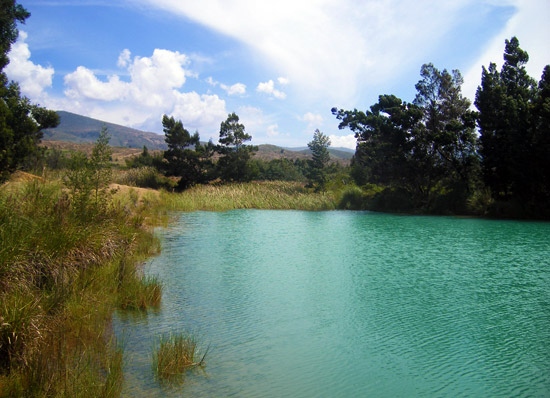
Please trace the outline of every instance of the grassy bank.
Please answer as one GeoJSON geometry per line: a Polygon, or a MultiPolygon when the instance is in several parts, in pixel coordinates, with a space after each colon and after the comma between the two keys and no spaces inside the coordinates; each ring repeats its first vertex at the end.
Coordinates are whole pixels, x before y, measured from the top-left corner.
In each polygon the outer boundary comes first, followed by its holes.
{"type": "Polygon", "coordinates": [[[98,206],[92,201],[83,208],[81,203],[76,203],[59,180],[49,181],[28,176],[0,187],[0,397],[117,397],[120,393],[122,382],[122,352],[109,327],[112,313],[116,308],[142,310],[152,305],[158,305],[161,299],[161,285],[154,279],[142,277],[136,264],[159,250],[159,246],[148,226],[166,220],[167,211],[223,211],[242,208],[275,209],[326,210],[335,208],[334,195],[326,193],[313,193],[297,183],[276,182],[197,186],[180,194],[120,186],[111,186],[117,190],[98,206]]]}
{"type": "Polygon", "coordinates": [[[27,181],[14,182],[0,186],[0,397],[117,397],[122,385],[122,352],[109,327],[112,312],[116,308],[145,308],[160,302],[160,286],[157,281],[142,278],[135,264],[144,258],[158,252],[159,244],[143,225],[144,210],[142,205],[127,198],[107,201],[103,207],[84,212],[74,207],[70,197],[59,183],[31,179],[27,181]]]}

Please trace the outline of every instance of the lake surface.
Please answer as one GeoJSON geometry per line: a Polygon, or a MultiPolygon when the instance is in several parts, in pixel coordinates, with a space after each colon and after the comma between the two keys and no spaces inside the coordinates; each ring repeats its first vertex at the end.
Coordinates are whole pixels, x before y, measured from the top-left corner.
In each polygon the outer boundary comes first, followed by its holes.
{"type": "Polygon", "coordinates": [[[146,317],[116,316],[112,326],[125,345],[126,385],[123,396],[214,397],[474,397],[550,397],[550,223],[481,220],[444,217],[399,216],[366,212],[314,212],[241,210],[222,213],[182,213],[176,222],[158,232],[163,242],[162,255],[149,261],[146,271],[159,277],[165,285],[161,310],[146,317]],[[191,371],[182,387],[161,386],[153,379],[150,360],[154,337],[171,330],[192,330],[209,349],[204,372],[191,371]]]}

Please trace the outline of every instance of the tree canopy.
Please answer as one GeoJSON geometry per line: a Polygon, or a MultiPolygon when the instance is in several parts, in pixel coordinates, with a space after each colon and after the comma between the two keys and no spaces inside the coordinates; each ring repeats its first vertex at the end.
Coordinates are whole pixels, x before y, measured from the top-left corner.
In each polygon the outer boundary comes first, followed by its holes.
{"type": "Polygon", "coordinates": [[[312,153],[312,159],[308,161],[308,171],[307,175],[309,183],[318,191],[324,189],[327,181],[327,177],[326,168],[330,160],[330,155],[328,149],[331,144],[329,137],[324,134],[317,129],[314,134],[312,141],[307,144],[312,153]]]}
{"type": "Polygon", "coordinates": [[[210,143],[204,146],[200,142],[200,137],[198,131],[192,135],[183,126],[182,122],[164,114],[162,121],[165,139],[169,149],[164,152],[165,166],[165,171],[168,176],[173,176],[180,177],[177,188],[181,190],[185,189],[195,184],[204,182],[208,180],[208,172],[209,160],[212,154],[213,145],[210,143]]]}
{"type": "Polygon", "coordinates": [[[9,82],[7,77],[3,70],[9,62],[8,54],[18,35],[17,22],[22,23],[31,15],[24,8],[13,0],[0,0],[1,5],[0,22],[0,181],[4,179],[22,163],[29,156],[37,152],[37,145],[41,139],[43,129],[58,126],[59,119],[56,113],[30,103],[29,99],[22,97],[18,84],[14,82],[9,82]]]}
{"type": "Polygon", "coordinates": [[[221,123],[217,151],[222,155],[217,164],[218,174],[222,181],[233,181],[237,182],[248,181],[253,177],[252,166],[250,160],[252,155],[257,149],[257,147],[243,144],[253,138],[245,132],[245,126],[239,122],[239,116],[235,113],[230,113],[226,120],[221,123]]]}

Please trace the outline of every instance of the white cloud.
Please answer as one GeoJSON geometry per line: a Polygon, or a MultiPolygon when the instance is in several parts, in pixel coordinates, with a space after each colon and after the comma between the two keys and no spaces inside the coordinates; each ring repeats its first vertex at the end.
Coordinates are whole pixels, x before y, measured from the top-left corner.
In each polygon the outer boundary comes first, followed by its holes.
{"type": "MultiPolygon", "coordinates": [[[[55,109],[64,109],[108,121],[138,128],[160,131],[160,122],[163,114],[169,114],[182,121],[188,129],[215,130],[226,116],[225,102],[216,95],[200,94],[196,92],[185,92],[181,90],[188,76],[194,75],[187,67],[191,62],[186,55],[178,52],[161,49],[155,49],[151,57],[135,57],[131,60],[129,50],[122,50],[118,60],[118,66],[125,69],[125,74],[129,75],[128,81],[124,81],[116,74],[101,80],[93,71],[81,65],[73,72],[65,75],[66,99],[50,99],[48,104],[56,104],[55,109]]],[[[206,81],[214,85],[219,84],[210,78],[206,81]]],[[[227,89],[240,91],[238,86],[227,89]]]]}
{"type": "Polygon", "coordinates": [[[214,87],[215,87],[220,83],[216,81],[215,81],[211,76],[204,80],[208,83],[208,84],[214,87]]]}
{"type": "Polygon", "coordinates": [[[217,95],[200,95],[195,92],[183,93],[177,92],[175,94],[176,100],[171,115],[178,119],[182,120],[183,124],[195,128],[202,126],[208,126],[219,127],[219,123],[228,115],[225,108],[225,101],[221,100],[217,95]]]}
{"type": "MultiPolygon", "coordinates": [[[[481,84],[482,65],[488,68],[490,62],[496,63],[499,71],[503,63],[503,56],[505,44],[505,40],[515,36],[519,39],[521,48],[528,52],[530,59],[526,66],[529,75],[539,82],[544,66],[550,63],[550,45],[548,45],[548,37],[550,37],[550,2],[546,1],[524,0],[509,0],[504,3],[516,7],[516,13],[506,24],[503,28],[487,45],[482,55],[476,60],[465,74],[463,89],[464,95],[474,101],[476,88],[481,84]]],[[[498,1],[496,5],[503,5],[498,1]]]]}
{"type": "Polygon", "coordinates": [[[121,68],[125,68],[129,65],[130,61],[131,53],[128,49],[124,49],[119,56],[117,63],[117,66],[121,68]]]}
{"type": "Polygon", "coordinates": [[[291,82],[290,81],[288,78],[284,77],[279,77],[277,80],[280,85],[287,85],[291,82]]]}
{"type": "Polygon", "coordinates": [[[66,75],[64,80],[67,87],[64,94],[71,98],[85,98],[106,101],[111,101],[124,98],[127,94],[129,89],[129,84],[121,81],[118,76],[114,75],[109,77],[107,82],[103,82],[98,79],[92,71],[80,65],[76,71],[66,75]]]}
{"type": "Polygon", "coordinates": [[[268,80],[270,81],[259,83],[256,90],[259,92],[265,93],[274,97],[278,99],[285,99],[287,95],[283,92],[277,89],[275,89],[273,80],[268,80]]]}
{"type": "Polygon", "coordinates": [[[356,144],[357,142],[355,137],[353,133],[349,135],[341,136],[334,135],[330,135],[329,137],[331,142],[331,146],[334,147],[342,147],[356,150],[356,144]]]}
{"type": "Polygon", "coordinates": [[[20,30],[18,40],[12,46],[9,55],[10,63],[6,66],[4,71],[11,80],[17,81],[20,85],[22,94],[37,100],[42,98],[44,89],[52,86],[52,78],[54,74],[54,68],[37,65],[30,61],[31,54],[28,45],[25,41],[28,36],[26,32],[20,30]]]}
{"type": "Polygon", "coordinates": [[[299,115],[298,120],[303,121],[308,123],[308,130],[312,127],[317,127],[323,123],[324,119],[322,115],[310,112],[307,112],[307,113],[300,117],[299,115]]]}
{"type": "Polygon", "coordinates": [[[224,84],[220,84],[220,87],[226,91],[228,95],[244,95],[246,92],[246,85],[241,83],[237,83],[230,86],[228,86],[224,84]]]}
{"type": "Polygon", "coordinates": [[[298,86],[300,94],[314,98],[321,96],[331,103],[341,103],[356,99],[368,86],[394,82],[396,74],[405,68],[416,68],[425,61],[426,54],[435,49],[462,20],[467,7],[473,8],[479,0],[458,0],[454,1],[420,0],[413,2],[406,0],[282,0],[275,2],[263,2],[251,0],[234,0],[230,2],[219,0],[188,1],[174,0],[139,0],[139,1],[189,18],[246,44],[261,57],[271,70],[284,76],[298,86]]]}
{"type": "Polygon", "coordinates": [[[278,124],[272,124],[267,127],[267,131],[266,133],[267,137],[272,138],[270,137],[275,137],[279,135],[278,128],[278,124]]]}

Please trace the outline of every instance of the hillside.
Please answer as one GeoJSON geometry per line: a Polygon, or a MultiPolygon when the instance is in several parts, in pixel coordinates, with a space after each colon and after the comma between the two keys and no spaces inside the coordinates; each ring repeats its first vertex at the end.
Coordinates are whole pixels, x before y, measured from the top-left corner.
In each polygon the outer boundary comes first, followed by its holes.
{"type": "Polygon", "coordinates": [[[60,123],[58,127],[44,130],[44,140],[53,141],[62,141],[76,143],[92,143],[96,141],[103,126],[106,126],[111,137],[110,143],[112,146],[134,148],[142,148],[146,146],[150,149],[166,149],[163,135],[138,130],[111,123],[106,122],[64,111],[57,111],[60,118],[60,123]]]}
{"type": "MultiPolygon", "coordinates": [[[[91,150],[92,144],[96,141],[103,126],[107,127],[110,137],[110,145],[117,148],[115,157],[120,160],[129,156],[140,153],[144,145],[151,150],[163,150],[167,148],[162,135],[138,130],[64,111],[57,111],[61,121],[58,127],[44,130],[44,135],[43,139],[45,146],[66,150],[77,149],[87,152],[91,150]],[[132,150],[129,148],[138,148],[132,150]]],[[[286,158],[291,160],[302,159],[307,159],[311,157],[311,152],[307,147],[293,148],[285,148],[268,144],[258,145],[258,151],[254,157],[268,161],[274,159],[286,158]]],[[[343,148],[329,148],[331,159],[344,164],[349,164],[354,152],[343,148]]]]}

